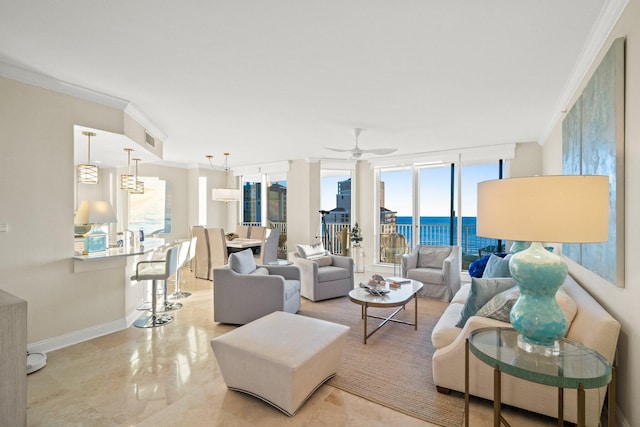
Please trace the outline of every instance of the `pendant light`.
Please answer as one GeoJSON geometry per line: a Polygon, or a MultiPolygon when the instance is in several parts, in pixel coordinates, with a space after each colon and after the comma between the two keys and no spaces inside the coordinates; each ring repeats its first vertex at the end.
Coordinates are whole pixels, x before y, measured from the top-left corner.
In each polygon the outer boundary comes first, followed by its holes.
{"type": "Polygon", "coordinates": [[[130,194],[144,194],[144,182],[138,180],[139,176],[138,175],[138,162],[142,159],[136,158],[131,159],[135,162],[135,177],[134,179],[135,183],[135,187],[134,189],[129,191],[130,194]]]}
{"type": "MultiPolygon", "coordinates": [[[[212,200],[217,201],[223,201],[226,203],[240,200],[240,193],[239,189],[235,188],[227,188],[228,182],[229,169],[228,164],[228,157],[231,154],[227,152],[224,153],[225,159],[224,165],[225,171],[225,188],[212,188],[212,200]]],[[[213,156],[207,156],[207,157],[211,163],[210,158],[213,156]]]]}
{"type": "Polygon", "coordinates": [[[123,148],[127,153],[128,160],[127,163],[127,174],[121,174],[121,189],[126,190],[135,190],[135,178],[133,174],[132,176],[130,172],[131,152],[135,150],[129,148],[123,148]]]}
{"type": "Polygon", "coordinates": [[[91,150],[90,143],[91,137],[97,135],[93,132],[83,131],[82,134],[88,137],[88,157],[87,164],[79,164],[77,167],[77,182],[85,184],[98,184],[99,180],[99,169],[97,165],[91,164],[90,155],[91,150]]]}

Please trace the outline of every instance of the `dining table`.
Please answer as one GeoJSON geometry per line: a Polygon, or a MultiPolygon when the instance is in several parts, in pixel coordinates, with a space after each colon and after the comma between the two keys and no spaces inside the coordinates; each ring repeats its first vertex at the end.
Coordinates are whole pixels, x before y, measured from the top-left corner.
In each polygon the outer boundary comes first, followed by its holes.
{"type": "Polygon", "coordinates": [[[261,239],[241,238],[236,238],[232,240],[227,240],[226,243],[227,248],[244,250],[244,249],[260,247],[263,241],[261,239]]]}

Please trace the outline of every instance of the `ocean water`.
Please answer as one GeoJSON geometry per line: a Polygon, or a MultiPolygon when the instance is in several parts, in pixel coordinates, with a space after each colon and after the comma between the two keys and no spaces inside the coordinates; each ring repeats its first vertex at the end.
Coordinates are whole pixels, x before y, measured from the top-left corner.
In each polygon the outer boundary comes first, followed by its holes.
{"type": "MultiPolygon", "coordinates": [[[[413,248],[416,244],[429,245],[457,245],[457,218],[454,218],[453,233],[451,233],[450,221],[450,217],[426,216],[420,217],[420,228],[418,239],[414,240],[413,231],[411,225],[411,217],[405,216],[399,216],[396,218],[397,232],[404,235],[410,243],[413,248]]],[[[472,254],[477,255],[480,249],[497,244],[496,239],[492,239],[476,236],[476,217],[462,217],[462,240],[461,245],[463,254],[472,254]]]]}

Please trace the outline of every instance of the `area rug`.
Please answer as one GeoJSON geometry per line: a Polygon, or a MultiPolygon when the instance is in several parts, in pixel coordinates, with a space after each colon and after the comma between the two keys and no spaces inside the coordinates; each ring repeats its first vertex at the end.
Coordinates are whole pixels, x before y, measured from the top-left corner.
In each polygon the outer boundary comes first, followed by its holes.
{"type": "MultiPolygon", "coordinates": [[[[462,426],[464,411],[464,399],[458,395],[446,395],[438,393],[433,382],[431,358],[435,350],[431,343],[430,337],[433,328],[446,307],[446,303],[423,298],[418,298],[418,331],[411,326],[389,322],[363,343],[363,323],[360,306],[344,297],[315,303],[305,300],[298,314],[339,323],[350,327],[341,364],[335,377],[328,381],[329,385],[414,417],[446,427],[462,426]]],[[[414,306],[413,301],[395,317],[402,320],[413,322],[414,306]]],[[[385,316],[391,313],[392,309],[369,309],[370,314],[385,316]]],[[[372,330],[381,321],[369,318],[368,329],[372,330]]]]}

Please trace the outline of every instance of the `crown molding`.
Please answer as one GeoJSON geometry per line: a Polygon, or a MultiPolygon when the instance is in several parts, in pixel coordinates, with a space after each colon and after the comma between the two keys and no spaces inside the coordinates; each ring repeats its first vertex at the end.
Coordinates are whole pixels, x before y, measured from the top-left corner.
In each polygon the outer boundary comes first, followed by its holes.
{"type": "Polygon", "coordinates": [[[24,69],[12,64],[0,61],[0,76],[56,92],[68,95],[117,109],[122,110],[130,103],[126,100],[119,98],[86,88],[45,75],[37,72],[24,69]]]}
{"type": "Polygon", "coordinates": [[[67,95],[73,96],[81,99],[93,102],[123,111],[128,114],[142,126],[153,136],[162,141],[167,139],[166,134],[135,104],[126,100],[67,82],[33,71],[22,68],[12,64],[0,61],[0,76],[67,95]]]}
{"type": "Polygon", "coordinates": [[[124,112],[128,114],[148,132],[154,137],[161,141],[165,141],[167,139],[167,135],[139,108],[135,103],[130,102],[124,107],[124,112]]]}
{"type": "Polygon", "coordinates": [[[587,73],[593,64],[615,26],[629,3],[629,0],[608,0],[603,7],[599,16],[595,23],[593,28],[573,69],[562,93],[557,102],[557,104],[553,111],[550,122],[541,136],[539,140],[539,144],[544,144],[549,137],[555,126],[569,108],[569,103],[572,99],[585,78],[587,73]]]}

